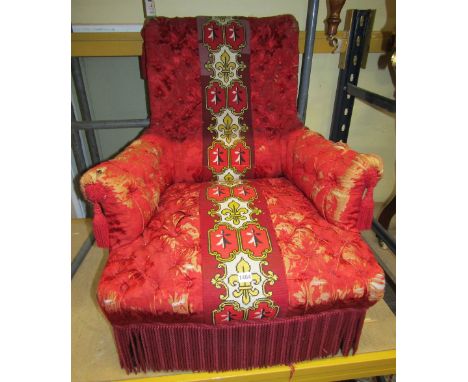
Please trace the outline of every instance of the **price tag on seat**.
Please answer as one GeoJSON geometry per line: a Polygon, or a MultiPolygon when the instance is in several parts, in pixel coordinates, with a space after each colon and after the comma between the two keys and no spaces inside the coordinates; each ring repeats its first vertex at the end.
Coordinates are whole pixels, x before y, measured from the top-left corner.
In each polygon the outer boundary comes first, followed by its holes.
{"type": "Polygon", "coordinates": [[[239,274],[238,272],[239,282],[251,282],[252,280],[252,273],[250,272],[240,272],[239,274]]]}

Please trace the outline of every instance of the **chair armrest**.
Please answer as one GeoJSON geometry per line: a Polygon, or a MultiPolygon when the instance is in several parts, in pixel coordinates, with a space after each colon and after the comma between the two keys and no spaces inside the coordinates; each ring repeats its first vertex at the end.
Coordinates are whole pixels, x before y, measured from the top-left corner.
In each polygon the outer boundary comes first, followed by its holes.
{"type": "Polygon", "coordinates": [[[171,153],[166,148],[165,141],[158,137],[146,134],[135,140],[124,150],[113,159],[103,162],[87,171],[80,179],[81,190],[85,198],[94,205],[94,212],[93,227],[97,244],[101,247],[114,247],[123,245],[131,242],[141,234],[158,206],[160,194],[172,183],[171,153]]]}
{"type": "Polygon", "coordinates": [[[373,154],[361,154],[352,150],[344,143],[334,143],[326,139],[321,135],[305,128],[291,133],[286,141],[283,171],[287,178],[295,184],[313,203],[323,218],[341,228],[349,230],[362,230],[371,228],[373,214],[373,190],[383,173],[383,164],[381,158],[373,154]]]}

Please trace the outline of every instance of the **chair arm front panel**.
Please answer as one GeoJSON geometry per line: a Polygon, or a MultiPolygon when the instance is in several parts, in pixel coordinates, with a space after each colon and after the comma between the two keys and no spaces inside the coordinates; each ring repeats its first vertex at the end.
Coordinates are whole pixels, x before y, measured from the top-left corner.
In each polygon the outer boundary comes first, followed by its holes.
{"type": "Polygon", "coordinates": [[[81,190],[86,199],[94,205],[94,216],[93,225],[97,244],[102,247],[116,247],[129,243],[142,233],[158,206],[160,195],[172,182],[172,170],[171,150],[166,149],[166,140],[147,134],[132,142],[127,148],[111,160],[102,163],[87,171],[80,180],[81,190]]]}
{"type": "Polygon", "coordinates": [[[358,230],[369,229],[372,222],[373,212],[373,190],[383,173],[383,164],[381,158],[373,154],[361,154],[352,150],[344,143],[335,143],[328,140],[318,133],[305,129],[290,133],[284,145],[283,170],[284,174],[312,201],[319,212],[326,220],[341,228],[349,230],[358,230]]]}

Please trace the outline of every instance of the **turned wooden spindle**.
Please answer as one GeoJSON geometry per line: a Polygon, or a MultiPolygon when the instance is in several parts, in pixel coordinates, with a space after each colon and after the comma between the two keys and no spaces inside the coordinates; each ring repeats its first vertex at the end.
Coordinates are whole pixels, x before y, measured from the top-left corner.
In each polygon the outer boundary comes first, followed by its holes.
{"type": "Polygon", "coordinates": [[[327,34],[329,41],[332,41],[333,37],[337,34],[337,30],[339,25],[341,21],[340,14],[343,7],[346,1],[347,0],[328,0],[329,10],[329,14],[326,20],[327,26],[326,34],[327,34]]]}

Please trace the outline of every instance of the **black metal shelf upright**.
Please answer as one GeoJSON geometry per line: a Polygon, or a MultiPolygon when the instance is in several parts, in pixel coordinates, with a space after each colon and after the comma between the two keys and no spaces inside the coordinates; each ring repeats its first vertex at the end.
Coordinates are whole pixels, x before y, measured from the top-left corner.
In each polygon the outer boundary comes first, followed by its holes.
{"type": "MultiPolygon", "coordinates": [[[[348,138],[355,97],[371,104],[392,113],[396,112],[396,104],[395,100],[382,96],[357,86],[360,72],[362,65],[366,58],[372,30],[373,17],[375,11],[371,10],[352,10],[347,49],[344,59],[340,66],[331,125],[329,139],[336,142],[341,141],[346,143],[348,138]]],[[[371,227],[376,234],[388,247],[392,252],[396,254],[396,241],[382,225],[374,218],[371,227]]]]}

